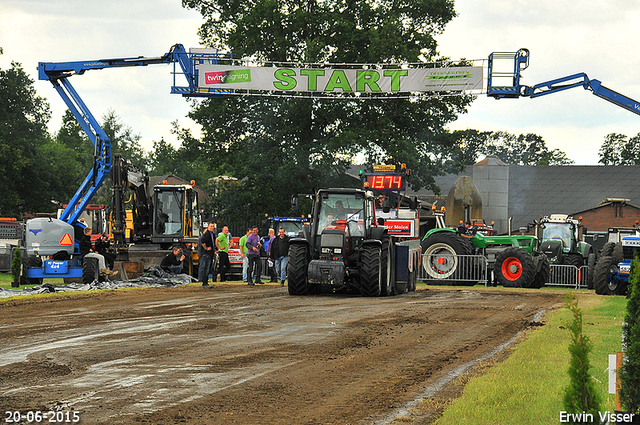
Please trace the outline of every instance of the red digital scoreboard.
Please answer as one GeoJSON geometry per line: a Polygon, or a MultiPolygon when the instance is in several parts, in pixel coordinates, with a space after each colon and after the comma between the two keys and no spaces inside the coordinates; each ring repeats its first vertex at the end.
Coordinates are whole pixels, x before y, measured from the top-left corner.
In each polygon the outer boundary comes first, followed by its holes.
{"type": "Polygon", "coordinates": [[[373,190],[398,190],[402,191],[405,189],[405,185],[404,174],[390,173],[388,174],[374,174],[366,175],[365,188],[373,190]]]}

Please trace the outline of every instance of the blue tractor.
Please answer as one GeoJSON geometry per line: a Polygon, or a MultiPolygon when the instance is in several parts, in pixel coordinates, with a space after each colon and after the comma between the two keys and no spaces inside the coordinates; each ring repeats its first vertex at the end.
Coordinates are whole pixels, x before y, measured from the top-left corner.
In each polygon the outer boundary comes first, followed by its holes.
{"type": "Polygon", "coordinates": [[[632,262],[636,256],[640,256],[640,235],[623,237],[620,243],[608,243],[603,247],[601,255],[595,267],[593,279],[594,281],[595,292],[600,295],[626,295],[629,281],[629,276],[632,262]]]}

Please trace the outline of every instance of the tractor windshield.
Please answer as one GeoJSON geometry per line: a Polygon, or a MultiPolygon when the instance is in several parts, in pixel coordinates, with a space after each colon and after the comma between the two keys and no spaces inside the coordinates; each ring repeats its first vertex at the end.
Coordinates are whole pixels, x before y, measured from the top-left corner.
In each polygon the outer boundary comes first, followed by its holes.
{"type": "Polygon", "coordinates": [[[572,234],[571,227],[566,224],[552,223],[546,223],[544,228],[542,232],[542,241],[551,240],[562,240],[564,248],[571,248],[572,234]]]}
{"type": "Polygon", "coordinates": [[[364,206],[362,197],[355,194],[330,194],[323,195],[318,216],[319,224],[317,228],[317,234],[320,235],[325,228],[330,225],[339,221],[354,222],[358,222],[363,220],[363,208],[364,206]]]}
{"type": "Polygon", "coordinates": [[[297,222],[289,221],[282,221],[277,223],[278,229],[284,227],[286,235],[292,238],[298,236],[300,232],[302,232],[303,227],[303,223],[296,221],[297,222]]]}

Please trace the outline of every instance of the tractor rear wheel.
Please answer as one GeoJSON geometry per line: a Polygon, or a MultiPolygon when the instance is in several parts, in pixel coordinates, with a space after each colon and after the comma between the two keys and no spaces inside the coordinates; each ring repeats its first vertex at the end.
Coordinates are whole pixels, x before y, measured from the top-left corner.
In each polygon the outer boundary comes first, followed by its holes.
{"type": "Polygon", "coordinates": [[[505,287],[526,287],[530,286],[535,274],[535,270],[533,258],[528,252],[521,248],[510,247],[500,252],[496,255],[495,272],[497,282],[505,287]]]}
{"type": "Polygon", "coordinates": [[[381,250],[380,246],[371,244],[363,247],[361,255],[360,280],[360,290],[362,296],[373,297],[381,295],[382,290],[381,287],[382,276],[381,257],[381,250]]]}
{"type": "Polygon", "coordinates": [[[309,290],[308,277],[307,272],[309,260],[309,253],[307,245],[303,244],[291,244],[289,250],[289,258],[287,268],[288,289],[289,295],[306,295],[309,290]]]}
{"type": "Polygon", "coordinates": [[[460,268],[462,259],[457,256],[464,255],[471,255],[471,250],[469,244],[464,241],[456,233],[450,232],[438,232],[431,235],[423,241],[421,245],[423,254],[422,264],[427,274],[427,278],[433,279],[429,283],[450,284],[459,284],[455,277],[464,277],[456,273],[460,268]]]}
{"type": "Polygon", "coordinates": [[[612,273],[618,272],[618,262],[613,256],[607,255],[609,256],[601,256],[596,265],[594,271],[594,276],[593,281],[596,294],[603,295],[614,295],[623,294],[626,290],[626,286],[617,281],[614,281],[611,277],[612,273]]]}

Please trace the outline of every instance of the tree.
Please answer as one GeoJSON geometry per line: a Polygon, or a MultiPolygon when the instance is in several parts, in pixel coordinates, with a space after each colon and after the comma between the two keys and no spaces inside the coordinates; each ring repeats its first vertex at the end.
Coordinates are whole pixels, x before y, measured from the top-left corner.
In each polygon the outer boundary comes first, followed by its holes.
{"type": "MultiPolygon", "coordinates": [[[[183,145],[176,149],[173,145],[162,139],[153,143],[153,148],[147,156],[148,171],[150,175],[168,175],[170,174],[181,177],[187,180],[194,180],[200,187],[205,187],[210,173],[202,155],[191,155],[188,149],[183,145]]],[[[189,140],[189,131],[181,133],[183,141],[189,140]]],[[[177,122],[174,122],[174,127],[171,132],[181,132],[177,127],[177,122]]]]}
{"type": "Polygon", "coordinates": [[[640,133],[633,137],[629,138],[625,135],[616,133],[609,133],[606,137],[599,151],[599,163],[606,165],[640,165],[640,133]]]}
{"type": "Polygon", "coordinates": [[[133,132],[132,128],[127,126],[121,122],[115,111],[109,110],[102,118],[101,126],[111,141],[112,148],[112,152],[122,154],[125,159],[127,159],[138,166],[147,169],[147,156],[140,143],[141,136],[133,132]]]}
{"type": "MultiPolygon", "coordinates": [[[[207,159],[210,171],[220,174],[227,173],[243,181],[243,187],[252,193],[248,201],[255,214],[288,209],[290,196],[295,193],[308,193],[330,181],[339,180],[355,155],[362,155],[368,163],[405,163],[413,170],[412,187],[435,186],[433,176],[453,166],[449,152],[453,142],[444,126],[465,111],[473,96],[459,95],[447,97],[418,97],[411,99],[357,100],[353,98],[334,100],[303,98],[265,98],[232,96],[202,101],[193,108],[189,116],[203,126],[203,140],[180,139],[190,152],[198,152],[207,159]]],[[[297,62],[374,63],[411,62],[434,59],[437,55],[435,37],[455,15],[452,0],[415,0],[399,3],[391,0],[371,1],[300,1],[279,2],[271,0],[244,2],[231,0],[183,0],[183,6],[200,11],[205,20],[199,32],[204,44],[233,52],[235,57],[249,57],[256,61],[297,62]]],[[[360,185],[358,181],[351,180],[341,184],[360,185]]]]}
{"type": "Polygon", "coordinates": [[[63,116],[61,127],[55,135],[53,142],[45,147],[47,151],[46,157],[55,158],[55,167],[59,170],[54,174],[64,176],[59,182],[59,188],[58,198],[62,203],[66,203],[76,191],[86,176],[88,172],[93,166],[93,161],[94,149],[86,134],[73,115],[70,110],[66,110],[63,116]]]}
{"type": "Polygon", "coordinates": [[[565,153],[557,149],[549,150],[541,136],[531,133],[517,136],[510,133],[501,131],[493,132],[480,132],[475,130],[453,132],[460,138],[459,159],[468,165],[475,163],[482,156],[493,155],[509,165],[567,165],[575,162],[568,159],[565,153]]]}
{"type": "Polygon", "coordinates": [[[49,190],[52,176],[49,158],[44,156],[43,147],[50,139],[46,129],[46,125],[50,117],[48,105],[43,98],[37,96],[33,82],[18,63],[12,62],[11,68],[4,70],[0,69],[0,159],[0,185],[2,192],[0,199],[0,215],[17,217],[23,212],[51,211],[53,197],[49,190]]]}
{"type": "MultiPolygon", "coordinates": [[[[571,333],[571,342],[569,346],[570,360],[569,372],[570,380],[569,386],[566,388],[564,396],[564,407],[566,412],[576,414],[589,413],[595,418],[599,418],[599,401],[595,388],[595,384],[593,379],[589,372],[590,364],[588,356],[592,349],[592,344],[587,336],[583,335],[582,318],[582,313],[578,306],[578,301],[574,294],[571,294],[566,297],[566,304],[573,316],[573,321],[568,327],[571,333]]],[[[582,422],[572,422],[575,423],[584,423],[582,422]]]]}
{"type": "Polygon", "coordinates": [[[626,359],[620,372],[620,378],[621,386],[620,399],[626,411],[631,413],[640,414],[640,388],[637,383],[640,382],[640,264],[636,255],[631,267],[629,281],[629,285],[630,297],[627,304],[625,317],[625,321],[623,325],[623,343],[626,348],[626,359]]]}

